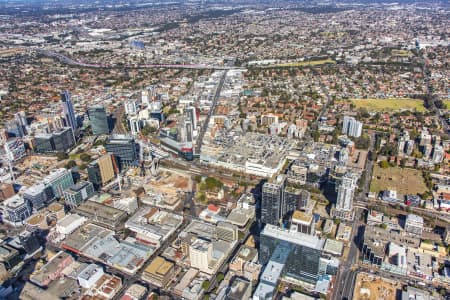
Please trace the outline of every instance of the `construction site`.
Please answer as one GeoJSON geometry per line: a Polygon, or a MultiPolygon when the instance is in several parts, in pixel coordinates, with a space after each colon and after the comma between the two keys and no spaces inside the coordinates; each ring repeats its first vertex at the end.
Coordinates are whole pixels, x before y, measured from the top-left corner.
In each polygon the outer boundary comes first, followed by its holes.
{"type": "Polygon", "coordinates": [[[371,274],[364,273],[360,273],[357,275],[356,282],[354,292],[354,300],[394,300],[398,298],[397,296],[401,293],[402,285],[398,282],[379,277],[371,274]]]}

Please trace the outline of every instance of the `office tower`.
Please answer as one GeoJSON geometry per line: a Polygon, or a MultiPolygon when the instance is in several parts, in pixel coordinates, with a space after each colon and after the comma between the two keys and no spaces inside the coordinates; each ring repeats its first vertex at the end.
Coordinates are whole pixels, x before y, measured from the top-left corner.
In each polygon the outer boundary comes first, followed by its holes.
{"type": "MultiPolygon", "coordinates": [[[[282,230],[273,225],[267,224],[262,231],[260,235],[259,256],[259,263],[265,266],[261,279],[254,293],[254,299],[272,299],[278,285],[280,279],[285,276],[300,281],[306,285],[314,288],[315,284],[320,280],[321,275],[325,275],[335,271],[335,268],[327,268],[327,261],[322,260],[322,250],[324,245],[324,241],[315,236],[298,232],[282,230]]],[[[336,263],[336,260],[331,263],[336,263]]]]}
{"type": "Polygon", "coordinates": [[[281,222],[283,216],[281,212],[282,194],[285,184],[285,178],[283,175],[279,175],[273,183],[266,182],[263,186],[262,189],[261,214],[261,222],[266,224],[279,225],[281,222]]]}
{"type": "Polygon", "coordinates": [[[117,172],[117,168],[114,156],[111,154],[106,154],[96,160],[90,163],[87,170],[88,174],[89,181],[93,183],[95,189],[97,190],[104,185],[114,179],[117,172]]]}
{"type": "Polygon", "coordinates": [[[77,128],[77,124],[76,117],[71,99],[70,93],[68,91],[64,91],[61,95],[62,108],[66,124],[66,126],[72,128],[73,133],[75,133],[77,128]]]}
{"type": "Polygon", "coordinates": [[[32,254],[36,252],[37,250],[41,248],[41,246],[37,237],[35,233],[30,232],[26,231],[23,231],[19,236],[19,240],[21,245],[24,249],[27,254],[32,254]]]}
{"type": "Polygon", "coordinates": [[[92,183],[88,181],[81,181],[71,186],[63,192],[65,201],[66,204],[73,208],[73,207],[77,207],[79,205],[84,201],[88,199],[94,195],[94,187],[92,183]]]}
{"type": "Polygon", "coordinates": [[[73,128],[67,127],[60,130],[58,130],[50,134],[40,134],[35,136],[34,141],[34,148],[35,152],[39,153],[62,152],[66,152],[75,145],[75,141],[72,129],[73,128]]]}
{"type": "Polygon", "coordinates": [[[54,200],[54,195],[51,186],[47,186],[43,183],[39,183],[32,186],[25,190],[23,197],[27,202],[28,200],[30,204],[34,211],[36,211],[44,207],[54,200]]]}
{"type": "Polygon", "coordinates": [[[13,223],[18,223],[23,221],[29,217],[31,216],[31,212],[32,212],[31,208],[28,202],[18,195],[14,195],[13,197],[9,198],[3,202],[4,209],[8,218],[6,219],[13,223]]]}
{"type": "Polygon", "coordinates": [[[436,145],[433,150],[433,152],[432,159],[433,163],[437,164],[441,163],[444,157],[444,148],[442,146],[438,145],[436,145]]]}
{"type": "Polygon", "coordinates": [[[40,134],[35,136],[34,141],[34,151],[37,153],[45,153],[54,152],[53,139],[52,134],[40,134]]]}
{"type": "Polygon", "coordinates": [[[102,106],[93,106],[88,109],[88,113],[91,127],[94,135],[110,134],[108,133],[110,132],[108,118],[105,108],[102,106]]]}
{"type": "Polygon", "coordinates": [[[353,210],[353,200],[355,191],[357,187],[357,182],[358,178],[355,173],[347,172],[341,179],[340,183],[338,184],[337,191],[337,197],[336,204],[332,213],[333,217],[345,219],[349,220],[353,220],[354,213],[353,210]]]}
{"type": "Polygon", "coordinates": [[[9,161],[16,161],[24,157],[26,154],[25,146],[21,138],[13,138],[9,140],[4,144],[4,149],[6,153],[7,157],[9,161]]]}
{"type": "Polygon", "coordinates": [[[63,191],[68,188],[74,184],[73,178],[71,172],[66,169],[62,168],[55,170],[46,177],[44,179],[44,183],[50,186],[51,186],[53,193],[56,198],[59,198],[63,196],[63,191]]]}
{"type": "Polygon", "coordinates": [[[136,165],[138,158],[138,152],[137,145],[135,142],[134,138],[126,136],[121,135],[117,135],[107,139],[105,146],[107,152],[112,153],[117,160],[119,164],[120,169],[127,166],[136,165]]]}
{"type": "Polygon", "coordinates": [[[344,116],[342,131],[343,134],[354,137],[360,137],[362,132],[362,123],[356,120],[355,118],[347,116],[344,116]]]}
{"type": "Polygon", "coordinates": [[[73,131],[73,129],[68,127],[60,130],[58,130],[52,133],[54,150],[56,152],[65,152],[71,148],[75,145],[75,141],[73,131]]]}

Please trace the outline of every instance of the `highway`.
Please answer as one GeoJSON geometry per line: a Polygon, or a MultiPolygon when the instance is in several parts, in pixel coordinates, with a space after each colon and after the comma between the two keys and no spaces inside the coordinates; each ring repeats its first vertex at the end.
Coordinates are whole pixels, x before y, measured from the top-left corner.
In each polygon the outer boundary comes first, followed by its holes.
{"type": "Polygon", "coordinates": [[[154,68],[177,69],[184,69],[207,70],[222,70],[241,69],[238,67],[233,67],[212,65],[196,64],[154,64],[128,65],[106,64],[101,64],[79,61],[65,55],[52,51],[44,49],[36,48],[31,50],[39,54],[47,57],[54,58],[65,64],[69,65],[89,68],[112,69],[150,69],[154,68]]]}
{"type": "Polygon", "coordinates": [[[201,146],[203,142],[203,139],[208,127],[210,118],[215,112],[219,98],[220,98],[221,91],[227,74],[226,70],[222,76],[217,86],[215,94],[213,100],[213,102],[207,116],[203,123],[200,131],[197,137],[194,154],[200,154],[201,146]]]}

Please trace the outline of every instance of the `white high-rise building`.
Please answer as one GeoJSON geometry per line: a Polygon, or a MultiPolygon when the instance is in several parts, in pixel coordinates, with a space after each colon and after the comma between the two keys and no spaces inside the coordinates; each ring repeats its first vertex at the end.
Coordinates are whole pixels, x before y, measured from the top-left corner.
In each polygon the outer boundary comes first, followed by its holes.
{"type": "Polygon", "coordinates": [[[136,114],[137,110],[137,105],[135,101],[134,100],[130,100],[125,103],[125,113],[129,115],[133,115],[136,114]]]}
{"type": "Polygon", "coordinates": [[[349,220],[353,220],[354,215],[353,206],[353,200],[355,192],[357,185],[358,176],[354,173],[348,172],[342,177],[340,182],[337,188],[337,195],[336,204],[333,208],[331,214],[333,217],[343,219],[349,220]]]}
{"type": "Polygon", "coordinates": [[[343,122],[342,133],[353,137],[360,137],[362,133],[362,129],[363,125],[362,122],[357,121],[355,118],[348,116],[344,116],[343,122]]]}
{"type": "Polygon", "coordinates": [[[433,150],[433,152],[432,159],[433,163],[437,164],[441,163],[444,157],[444,148],[440,145],[436,145],[433,150]]]}
{"type": "Polygon", "coordinates": [[[208,267],[212,257],[213,246],[212,243],[202,239],[198,239],[190,245],[189,250],[189,255],[190,259],[191,267],[199,269],[201,271],[209,273],[208,267]]]}
{"type": "Polygon", "coordinates": [[[336,205],[336,209],[341,210],[345,210],[350,211],[353,207],[353,201],[354,193],[357,187],[357,178],[354,174],[350,173],[346,173],[342,178],[340,185],[339,183],[336,205]]]}

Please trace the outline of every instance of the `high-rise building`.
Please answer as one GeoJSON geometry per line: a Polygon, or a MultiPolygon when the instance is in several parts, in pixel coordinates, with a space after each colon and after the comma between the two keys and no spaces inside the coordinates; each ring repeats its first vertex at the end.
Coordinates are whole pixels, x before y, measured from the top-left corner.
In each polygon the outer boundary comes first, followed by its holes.
{"type": "Polygon", "coordinates": [[[201,239],[196,239],[189,247],[189,255],[191,267],[199,269],[201,271],[209,273],[208,268],[211,261],[213,257],[213,246],[211,242],[201,239]]]}
{"type": "Polygon", "coordinates": [[[362,132],[362,123],[358,121],[354,118],[349,116],[344,116],[343,122],[342,133],[353,137],[360,137],[362,132]]]}
{"type": "Polygon", "coordinates": [[[66,126],[72,128],[73,132],[74,134],[77,128],[77,124],[76,117],[71,99],[70,93],[67,91],[65,91],[61,93],[62,110],[63,110],[66,126]]]}
{"type": "Polygon", "coordinates": [[[14,121],[17,126],[18,132],[20,137],[22,137],[26,135],[27,134],[26,127],[28,124],[25,112],[23,111],[21,111],[14,114],[14,121]]]}
{"type": "Polygon", "coordinates": [[[75,142],[73,132],[71,127],[67,127],[60,130],[58,130],[50,134],[40,134],[35,136],[34,141],[34,148],[35,152],[39,153],[60,152],[66,152],[75,145],[75,142]]]}
{"type": "Polygon", "coordinates": [[[322,250],[324,245],[324,241],[315,236],[299,232],[283,230],[273,225],[267,224],[262,231],[260,235],[259,258],[259,263],[265,266],[261,279],[254,294],[254,299],[271,299],[281,278],[286,277],[303,282],[307,286],[315,287],[321,276],[335,272],[337,268],[331,268],[327,267],[327,261],[322,260],[322,250]]]}
{"type": "Polygon", "coordinates": [[[261,213],[261,222],[265,224],[281,225],[283,220],[298,208],[303,208],[309,200],[309,195],[303,193],[303,191],[288,185],[287,180],[285,175],[278,175],[274,182],[266,182],[263,186],[262,190],[261,213]]]}
{"type": "Polygon", "coordinates": [[[84,201],[88,199],[94,195],[94,188],[92,183],[88,181],[81,181],[69,187],[68,189],[64,190],[64,195],[65,203],[66,203],[71,207],[76,207],[82,203],[84,201]]]}
{"type": "Polygon", "coordinates": [[[23,197],[25,200],[29,202],[34,211],[36,211],[44,207],[50,203],[54,200],[54,195],[51,186],[47,186],[43,183],[39,183],[32,186],[25,190],[23,197]]]}
{"type": "Polygon", "coordinates": [[[192,123],[188,120],[186,120],[184,124],[185,124],[186,140],[186,142],[191,143],[193,142],[194,136],[193,127],[192,123]]]}
{"type": "Polygon", "coordinates": [[[198,120],[197,111],[196,107],[192,106],[190,106],[186,108],[185,111],[188,118],[188,119],[192,125],[194,131],[195,130],[196,130],[198,124],[197,123],[198,120]]]}
{"type": "Polygon", "coordinates": [[[109,134],[110,131],[109,126],[108,117],[105,108],[102,106],[93,106],[88,109],[88,113],[91,127],[92,127],[93,134],[96,135],[109,134]]]}
{"type": "Polygon", "coordinates": [[[66,169],[62,168],[54,170],[51,174],[44,178],[44,183],[50,186],[51,186],[54,195],[58,198],[62,197],[63,195],[64,190],[68,188],[74,184],[73,178],[71,172],[66,169]]]}
{"type": "Polygon", "coordinates": [[[135,135],[139,134],[142,128],[142,121],[136,115],[132,115],[127,118],[127,119],[131,134],[134,135],[135,135]]]}
{"type": "Polygon", "coordinates": [[[282,217],[284,217],[289,214],[290,214],[300,207],[299,205],[306,206],[306,205],[307,204],[303,205],[302,204],[305,200],[303,196],[302,190],[290,186],[286,186],[283,191],[282,203],[281,214],[282,212],[282,217]]]}
{"type": "Polygon", "coordinates": [[[353,219],[353,200],[355,191],[357,187],[357,183],[358,177],[355,173],[347,172],[341,179],[339,184],[337,188],[337,197],[336,204],[332,213],[333,217],[351,220],[353,219]]]}
{"type": "Polygon", "coordinates": [[[437,164],[441,163],[444,157],[444,152],[445,154],[444,148],[440,145],[435,145],[433,150],[432,159],[433,163],[437,164]]]}
{"type": "Polygon", "coordinates": [[[279,225],[282,220],[281,206],[282,202],[283,191],[285,184],[285,179],[283,175],[279,175],[273,183],[266,182],[263,186],[262,189],[261,214],[261,222],[266,224],[279,225]]]}
{"type": "Polygon", "coordinates": [[[130,101],[125,102],[125,113],[128,115],[133,115],[137,113],[137,105],[135,101],[133,100],[128,100],[130,101]]]}
{"type": "Polygon", "coordinates": [[[118,170],[117,169],[115,159],[112,154],[105,154],[96,160],[90,163],[87,170],[88,174],[89,181],[93,183],[95,189],[97,190],[104,185],[112,180],[115,176],[118,170]]]}
{"type": "Polygon", "coordinates": [[[117,135],[107,139],[105,146],[107,152],[112,153],[117,160],[119,164],[120,168],[126,167],[127,166],[136,165],[138,158],[138,146],[135,141],[134,138],[126,136],[121,135],[117,135]]]}
{"type": "Polygon", "coordinates": [[[63,128],[65,129],[58,130],[52,133],[53,139],[54,151],[59,152],[65,152],[74,146],[75,144],[73,129],[71,128],[63,128]]]}

